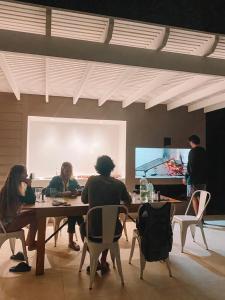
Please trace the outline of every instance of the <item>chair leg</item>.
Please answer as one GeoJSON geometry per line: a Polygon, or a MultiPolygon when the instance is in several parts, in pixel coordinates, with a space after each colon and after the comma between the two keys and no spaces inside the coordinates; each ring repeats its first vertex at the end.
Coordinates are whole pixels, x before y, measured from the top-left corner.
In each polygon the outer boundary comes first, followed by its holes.
{"type": "Polygon", "coordinates": [[[113,264],[113,265],[114,270],[116,266],[115,265],[115,254],[112,249],[110,249],[110,253],[112,262],[113,264]]]}
{"type": "Polygon", "coordinates": [[[183,253],[183,249],[185,244],[187,231],[188,226],[186,224],[182,223],[180,223],[180,228],[181,244],[181,253],[183,253]]]}
{"type": "Polygon", "coordinates": [[[131,262],[133,255],[135,247],[136,240],[136,236],[133,235],[131,248],[129,260],[129,264],[131,264],[131,262]]]}
{"type": "Polygon", "coordinates": [[[98,258],[99,256],[90,253],[90,280],[89,289],[92,289],[93,281],[94,283],[94,278],[96,273],[98,261],[98,258]]]}
{"type": "Polygon", "coordinates": [[[141,247],[140,249],[140,279],[143,279],[143,273],[145,268],[146,262],[146,261],[142,252],[141,251],[141,247]]]}
{"type": "Polygon", "coordinates": [[[115,253],[116,261],[118,272],[120,276],[121,280],[121,284],[124,285],[124,279],[122,269],[120,254],[120,251],[118,243],[117,244],[115,247],[115,253]]]}
{"type": "Polygon", "coordinates": [[[143,279],[143,273],[145,268],[146,262],[145,258],[141,250],[141,242],[139,238],[137,239],[138,241],[139,246],[140,260],[140,279],[143,279]]]}
{"type": "Polygon", "coordinates": [[[195,235],[196,229],[196,225],[190,225],[190,229],[193,240],[195,243],[195,235]]]}
{"type": "Polygon", "coordinates": [[[85,256],[86,258],[87,247],[87,243],[85,242],[83,246],[82,254],[81,259],[79,270],[79,272],[81,272],[83,264],[84,264],[85,256]]]}
{"type": "Polygon", "coordinates": [[[23,252],[25,259],[26,263],[29,265],[28,257],[27,252],[25,238],[24,233],[21,237],[22,249],[23,247],[23,252]]]}
{"type": "Polygon", "coordinates": [[[15,254],[15,245],[16,239],[14,238],[10,238],[9,240],[10,244],[10,248],[13,255],[15,254]]]}
{"type": "Polygon", "coordinates": [[[175,223],[177,222],[173,221],[172,222],[172,231],[174,231],[175,223]]]}
{"type": "Polygon", "coordinates": [[[171,271],[169,258],[168,258],[165,260],[169,274],[170,277],[172,277],[172,272],[171,271]]]}
{"type": "Polygon", "coordinates": [[[203,226],[202,223],[199,223],[199,226],[202,234],[203,240],[205,244],[206,248],[207,251],[208,249],[208,247],[206,239],[204,232],[203,226]]]}
{"type": "Polygon", "coordinates": [[[127,231],[126,222],[125,220],[124,227],[124,232],[126,239],[127,242],[128,240],[128,235],[127,231]]]}

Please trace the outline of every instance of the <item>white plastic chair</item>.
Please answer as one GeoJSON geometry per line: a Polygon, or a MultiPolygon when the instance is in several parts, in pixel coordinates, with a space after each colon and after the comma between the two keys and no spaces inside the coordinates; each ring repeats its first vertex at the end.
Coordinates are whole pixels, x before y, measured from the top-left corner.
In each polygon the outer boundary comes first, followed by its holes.
{"type": "Polygon", "coordinates": [[[208,247],[205,236],[202,222],[202,218],[206,208],[211,198],[211,194],[209,192],[201,190],[198,190],[193,193],[190,201],[186,210],[185,215],[174,215],[172,223],[173,229],[176,222],[180,225],[181,246],[181,251],[183,254],[183,249],[185,244],[187,231],[188,227],[190,226],[191,233],[192,235],[193,241],[195,241],[195,237],[196,225],[198,225],[201,231],[204,243],[205,243],[206,249],[208,249],[208,247]],[[193,200],[197,195],[198,193],[199,195],[199,207],[197,216],[189,215],[188,216],[188,212],[190,207],[193,200]]]}
{"type": "MultiPolygon", "coordinates": [[[[114,242],[114,238],[121,237],[119,236],[115,236],[116,223],[118,218],[118,213],[123,210],[123,212],[127,218],[128,210],[124,205],[107,205],[105,206],[98,206],[93,208],[89,210],[87,214],[86,225],[86,236],[84,240],[84,244],[82,254],[79,271],[80,273],[84,262],[87,250],[88,248],[90,255],[90,280],[89,289],[92,289],[92,287],[97,267],[98,259],[100,255],[104,250],[109,249],[111,254],[111,257],[113,262],[113,266],[115,266],[114,261],[116,260],[118,270],[121,280],[121,284],[124,285],[124,281],[120,256],[120,250],[118,241],[114,242]],[[88,228],[88,224],[90,216],[92,212],[98,210],[102,210],[102,235],[97,237],[95,235],[91,238],[97,238],[102,239],[102,243],[98,243],[94,242],[89,239],[88,228]]],[[[94,226],[94,224],[91,225],[94,226]]]]}
{"type": "MultiPolygon", "coordinates": [[[[146,265],[146,261],[144,256],[141,250],[141,240],[140,235],[138,229],[134,229],[133,232],[132,243],[129,260],[129,264],[131,264],[132,259],[135,247],[136,240],[138,241],[140,257],[140,279],[143,279],[143,273],[146,265]]],[[[165,261],[169,274],[170,277],[172,277],[172,273],[171,271],[169,258],[168,257],[165,261]]],[[[160,208],[166,204],[159,203],[155,202],[157,203],[151,203],[152,206],[157,209],[158,208],[160,208]]],[[[142,206],[140,206],[138,211],[138,215],[139,217],[139,212],[142,206]]]]}
{"type": "Polygon", "coordinates": [[[6,232],[5,228],[3,224],[0,219],[0,228],[1,228],[3,232],[0,232],[0,248],[6,240],[9,240],[10,244],[10,246],[13,256],[15,253],[15,245],[16,239],[20,239],[22,244],[23,252],[25,259],[26,263],[29,264],[28,259],[26,247],[25,237],[24,230],[22,229],[18,231],[14,232],[6,232]]]}

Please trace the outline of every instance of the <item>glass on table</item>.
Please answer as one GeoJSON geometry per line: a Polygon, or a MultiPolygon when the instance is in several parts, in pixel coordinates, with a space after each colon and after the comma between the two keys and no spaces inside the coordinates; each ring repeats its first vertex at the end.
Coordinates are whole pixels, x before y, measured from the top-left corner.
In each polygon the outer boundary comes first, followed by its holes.
{"type": "Polygon", "coordinates": [[[36,187],[35,190],[36,201],[39,202],[40,202],[40,201],[42,197],[42,188],[40,187],[36,187]]]}

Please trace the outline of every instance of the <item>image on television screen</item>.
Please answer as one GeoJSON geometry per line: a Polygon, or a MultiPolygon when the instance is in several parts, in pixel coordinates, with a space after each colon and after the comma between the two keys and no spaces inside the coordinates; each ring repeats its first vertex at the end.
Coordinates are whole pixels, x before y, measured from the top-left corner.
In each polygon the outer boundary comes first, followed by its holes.
{"type": "Polygon", "coordinates": [[[149,178],[180,178],[184,177],[185,173],[186,173],[188,160],[188,156],[190,149],[160,148],[135,148],[135,177],[138,178],[144,177],[149,178]]]}

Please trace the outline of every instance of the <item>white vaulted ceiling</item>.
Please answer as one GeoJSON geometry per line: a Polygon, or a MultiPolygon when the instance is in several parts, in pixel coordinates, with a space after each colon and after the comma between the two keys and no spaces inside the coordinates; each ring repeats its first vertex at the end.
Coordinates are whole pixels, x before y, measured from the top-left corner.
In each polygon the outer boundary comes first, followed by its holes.
{"type": "MultiPolygon", "coordinates": [[[[219,76],[164,70],[153,68],[136,67],[78,60],[7,52],[1,51],[0,56],[0,92],[13,92],[19,101],[21,94],[30,94],[45,95],[47,103],[50,96],[62,96],[70,98],[75,105],[79,99],[85,98],[98,100],[98,105],[102,106],[108,100],[121,101],[124,109],[135,102],[145,103],[145,108],[149,109],[159,104],[167,105],[168,111],[183,106],[187,106],[190,112],[199,109],[205,109],[206,112],[225,107],[225,77],[219,76]]],[[[180,54],[225,59],[225,37],[213,34],[144,23],[109,18],[59,10],[54,9],[50,10],[50,18],[48,19],[49,9],[33,6],[4,1],[0,1],[0,29],[14,31],[25,32],[42,35],[47,35],[47,31],[51,36],[124,46],[149,49],[155,51],[164,51],[180,54]]]]}
{"type": "Polygon", "coordinates": [[[0,1],[0,28],[3,29],[17,31],[39,34],[45,35],[46,9],[44,8],[26,5],[19,4],[5,1],[0,1]]]}

